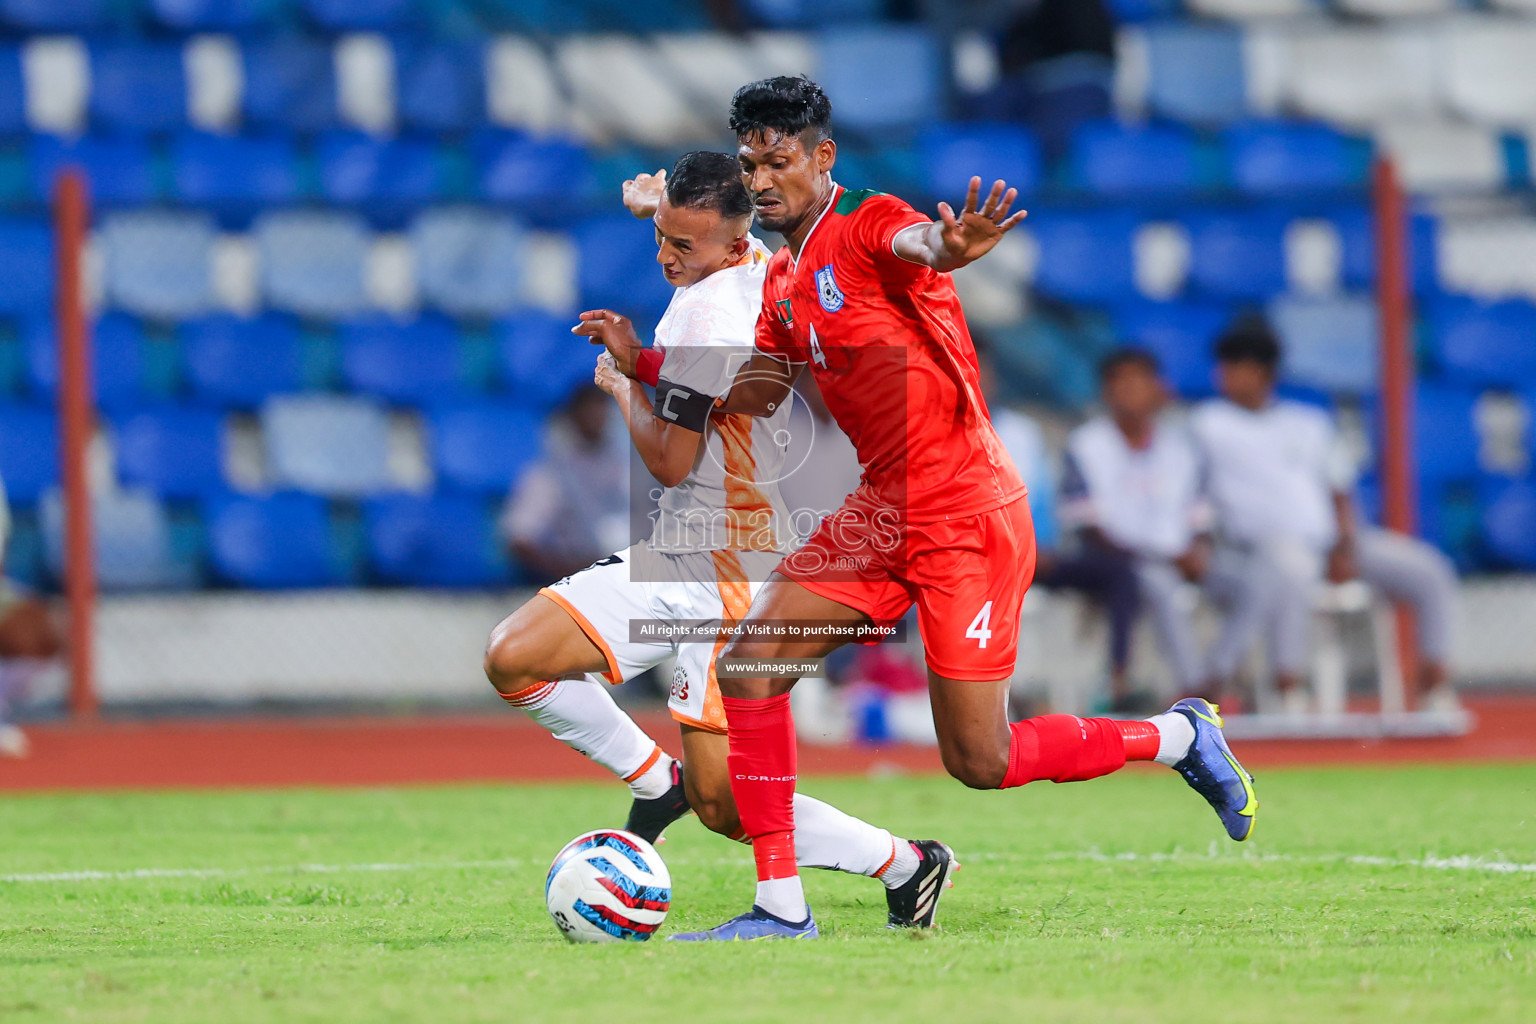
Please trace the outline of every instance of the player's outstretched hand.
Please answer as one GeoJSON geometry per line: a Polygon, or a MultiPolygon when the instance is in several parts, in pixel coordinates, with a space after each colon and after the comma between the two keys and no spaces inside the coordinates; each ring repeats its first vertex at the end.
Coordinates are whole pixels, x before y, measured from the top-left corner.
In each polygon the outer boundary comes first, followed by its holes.
{"type": "Polygon", "coordinates": [[[656,212],[665,189],[667,173],[665,169],[660,169],[655,174],[641,173],[636,178],[623,181],[621,194],[624,205],[637,219],[650,219],[656,212]]]}
{"type": "Polygon", "coordinates": [[[958,218],[950,204],[941,202],[938,206],[941,226],[941,241],[948,270],[957,269],[974,261],[992,249],[1004,235],[1027,216],[1023,209],[1009,217],[1009,211],[1018,194],[1017,189],[1007,187],[1003,179],[995,182],[984,204],[978,209],[981,180],[979,176],[971,179],[964,208],[958,218]]]}
{"type": "Polygon", "coordinates": [[[582,312],[579,317],[579,322],[571,329],[573,333],[587,338],[594,344],[602,344],[612,356],[619,372],[629,377],[635,376],[636,361],[643,348],[637,335],[632,321],[610,310],[602,309],[582,312]]]}

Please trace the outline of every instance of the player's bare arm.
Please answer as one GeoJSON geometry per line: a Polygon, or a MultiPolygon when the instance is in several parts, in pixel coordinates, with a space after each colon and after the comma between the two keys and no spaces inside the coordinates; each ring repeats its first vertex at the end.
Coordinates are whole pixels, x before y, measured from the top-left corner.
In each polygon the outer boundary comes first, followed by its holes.
{"type": "Polygon", "coordinates": [[[597,386],[615,398],[624,418],[632,440],[647,469],[664,487],[677,486],[685,479],[695,463],[702,434],[656,416],[653,404],[641,384],[620,371],[613,356],[605,352],[599,359],[593,379],[597,386]]]}
{"type": "Polygon", "coordinates": [[[926,225],[915,225],[896,234],[893,249],[901,258],[947,273],[970,264],[990,251],[1006,233],[1023,221],[1027,214],[1024,210],[1008,215],[1018,193],[1001,179],[995,182],[984,203],[978,208],[981,183],[980,177],[972,177],[964,207],[958,217],[948,202],[938,204],[939,219],[926,225]]]}
{"type": "Polygon", "coordinates": [[[768,416],[773,414],[789,396],[793,384],[806,364],[793,363],[757,351],[737,374],[732,387],[718,411],[725,413],[744,413],[755,416],[768,416]]]}
{"type": "Polygon", "coordinates": [[[572,327],[572,333],[589,339],[592,344],[602,344],[613,358],[619,372],[628,377],[634,377],[638,357],[644,347],[635,331],[632,320],[607,309],[583,311],[576,325],[572,327]]]}
{"type": "Polygon", "coordinates": [[[652,174],[640,173],[636,178],[625,180],[622,185],[621,195],[624,206],[638,219],[647,220],[655,215],[665,192],[667,173],[664,168],[652,174]]]}

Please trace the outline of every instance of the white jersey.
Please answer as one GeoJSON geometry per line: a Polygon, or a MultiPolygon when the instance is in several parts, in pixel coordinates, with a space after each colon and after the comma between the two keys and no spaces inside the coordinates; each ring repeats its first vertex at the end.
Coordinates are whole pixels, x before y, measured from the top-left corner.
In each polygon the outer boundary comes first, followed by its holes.
{"type": "Polygon", "coordinates": [[[754,237],[751,251],[741,264],[717,272],[689,286],[677,289],[655,332],[655,345],[663,354],[655,400],[656,416],[705,435],[693,469],[681,483],[662,492],[650,546],[654,550],[671,553],[719,550],[785,551],[790,540],[786,511],[778,488],[788,445],[791,401],[768,417],[713,413],[717,403],[727,395],[737,374],[755,352],[755,332],[770,252],[754,237]]]}

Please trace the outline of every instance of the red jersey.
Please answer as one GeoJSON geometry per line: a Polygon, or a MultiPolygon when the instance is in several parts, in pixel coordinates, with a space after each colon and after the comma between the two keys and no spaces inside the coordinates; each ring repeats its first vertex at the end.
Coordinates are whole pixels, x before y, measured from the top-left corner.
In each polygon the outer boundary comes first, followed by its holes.
{"type": "Polygon", "coordinates": [[[978,360],[951,277],[898,257],[892,245],[899,230],[931,220],[890,194],[835,188],[833,201],[811,229],[797,260],[785,246],[769,262],[755,344],[761,352],[810,366],[830,412],[854,445],[864,474],[852,500],[900,509],[910,523],[973,516],[1024,497],[1025,486],[993,428],[980,388],[978,360]]]}

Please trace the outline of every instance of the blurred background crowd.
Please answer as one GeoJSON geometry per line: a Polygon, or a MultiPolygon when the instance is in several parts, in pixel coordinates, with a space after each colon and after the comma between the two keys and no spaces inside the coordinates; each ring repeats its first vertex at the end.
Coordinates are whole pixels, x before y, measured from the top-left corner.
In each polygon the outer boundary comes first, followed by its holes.
{"type": "MultiPolygon", "coordinates": [[[[622,545],[632,528],[627,437],[605,397],[589,389],[593,353],[567,332],[577,310],[607,305],[652,324],[668,302],[650,232],[619,209],[618,183],[695,148],[732,149],[723,114],[737,85],[773,73],[809,73],[833,98],[841,184],[892,191],[923,209],[960,195],[971,173],[1020,185],[1031,216],[994,254],[956,277],[989,368],[997,424],[1029,480],[1043,549],[1040,586],[1087,602],[1097,651],[1087,696],[1039,699],[1139,708],[1145,678],[1231,691],[1256,647],[1273,682],[1242,694],[1252,707],[1316,708],[1318,652],[1309,621],[1352,580],[1418,608],[1419,661],[1409,691],[1449,708],[1456,575],[1535,571],[1536,228],[1530,150],[1536,131],[1536,2],[1522,0],[654,0],[0,0],[0,472],[8,492],[0,688],[18,694],[61,642],[35,598],[57,588],[63,566],[50,189],[61,166],[85,169],[94,208],[87,258],[100,426],[90,452],[99,579],[104,590],[101,683],[106,699],[256,699],[313,692],[341,700],[388,672],[331,668],[328,658],[366,665],[393,622],[420,627],[391,697],[458,693],[421,683],[438,653],[474,634],[504,596],[474,606],[474,592],[544,583],[622,545]],[[1410,193],[1420,544],[1380,529],[1377,266],[1368,184],[1375,155],[1391,156],[1410,193]],[[247,641],[241,669],[204,655],[183,617],[217,605],[312,653],[299,665],[247,641]],[[475,627],[433,639],[414,600],[458,612],[475,627]],[[1142,673],[1132,652],[1143,619],[1162,667],[1142,673]],[[366,603],[387,587],[402,604],[303,603],[341,588],[366,603]],[[373,624],[347,631],[353,606],[373,624]]],[[[838,674],[901,690],[907,668],[879,649],[851,654],[838,674]]],[[[828,440],[805,502],[833,501],[850,456],[828,440]]]]}

